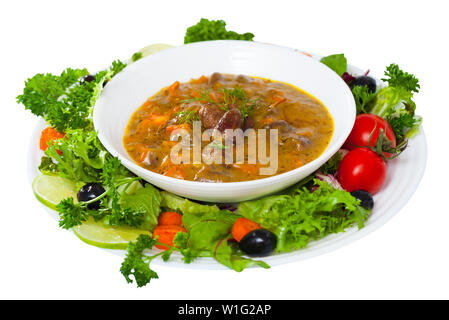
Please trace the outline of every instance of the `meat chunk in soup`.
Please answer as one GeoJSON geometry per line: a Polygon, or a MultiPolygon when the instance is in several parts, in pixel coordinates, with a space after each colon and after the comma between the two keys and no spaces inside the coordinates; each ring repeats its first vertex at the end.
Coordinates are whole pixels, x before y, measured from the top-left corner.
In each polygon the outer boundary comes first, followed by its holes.
{"type": "Polygon", "coordinates": [[[199,111],[199,117],[201,121],[203,126],[207,129],[215,128],[218,123],[222,117],[224,115],[225,111],[217,105],[209,103],[202,106],[199,111]]]}
{"type": "Polygon", "coordinates": [[[231,109],[225,113],[223,115],[218,122],[215,128],[222,132],[223,132],[227,129],[234,129],[241,128],[243,119],[242,115],[239,109],[235,108],[231,109]]]}

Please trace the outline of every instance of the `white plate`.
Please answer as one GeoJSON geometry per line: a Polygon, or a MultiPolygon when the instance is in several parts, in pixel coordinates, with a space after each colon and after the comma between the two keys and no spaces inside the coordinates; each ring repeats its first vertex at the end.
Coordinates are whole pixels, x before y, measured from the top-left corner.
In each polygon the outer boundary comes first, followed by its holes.
{"type": "MultiPolygon", "coordinates": [[[[400,211],[414,193],[424,173],[427,156],[427,144],[422,127],[420,134],[409,141],[407,149],[397,158],[388,162],[388,168],[387,179],[382,189],[374,196],[375,206],[364,228],[359,230],[355,227],[348,229],[343,233],[333,234],[317,241],[310,242],[307,248],[288,253],[278,254],[260,259],[272,266],[293,262],[319,255],[339,248],[364,236],[380,227],[400,211]]],[[[43,120],[39,121],[33,132],[30,143],[28,157],[28,171],[30,186],[34,178],[40,174],[38,167],[43,154],[39,147],[39,139],[41,130],[46,126],[43,120]]],[[[190,264],[184,264],[181,260],[181,255],[174,253],[170,261],[166,263],[159,259],[155,259],[153,263],[176,267],[202,269],[228,269],[211,258],[200,258],[190,264]]],[[[363,74],[362,70],[352,66],[348,66],[348,72],[355,74],[363,74]]],[[[125,250],[116,250],[102,249],[124,257],[125,250]]],[[[51,215],[54,219],[59,220],[56,212],[42,205],[51,215]]],[[[314,58],[319,59],[319,55],[313,55],[314,58]]]]}

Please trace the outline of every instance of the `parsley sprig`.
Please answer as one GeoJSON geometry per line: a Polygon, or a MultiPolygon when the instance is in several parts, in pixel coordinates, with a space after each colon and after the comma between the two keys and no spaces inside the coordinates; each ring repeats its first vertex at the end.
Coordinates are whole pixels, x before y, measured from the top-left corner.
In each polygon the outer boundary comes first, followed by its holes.
{"type": "Polygon", "coordinates": [[[384,78],[381,80],[388,82],[389,86],[396,87],[401,87],[410,92],[414,92],[418,93],[420,89],[419,80],[413,75],[400,69],[397,64],[391,64],[386,68],[385,75],[388,78],[384,78]]]}
{"type": "Polygon", "coordinates": [[[184,44],[195,42],[213,40],[241,40],[252,41],[255,35],[251,33],[246,33],[240,34],[236,32],[226,30],[226,25],[225,21],[221,20],[210,20],[202,18],[197,24],[188,28],[185,35],[184,40],[184,44]]]}
{"type": "Polygon", "coordinates": [[[362,113],[366,113],[366,107],[375,97],[375,92],[370,91],[370,89],[366,85],[364,86],[354,86],[352,90],[356,105],[357,114],[362,113]]]}
{"type": "Polygon", "coordinates": [[[240,111],[242,115],[243,119],[247,118],[253,111],[258,105],[259,99],[249,99],[245,91],[240,87],[231,88],[222,88],[221,90],[223,94],[223,101],[221,102],[215,101],[211,96],[211,89],[201,89],[198,94],[198,97],[192,97],[183,101],[183,103],[189,103],[197,101],[202,102],[215,104],[221,107],[224,111],[228,111],[231,107],[237,107],[240,111]]]}
{"type": "Polygon", "coordinates": [[[381,88],[376,94],[375,98],[369,103],[370,107],[368,111],[386,119],[389,123],[394,131],[398,144],[412,137],[417,133],[422,122],[422,118],[415,114],[416,105],[413,99],[414,93],[418,93],[420,89],[419,80],[413,75],[400,69],[397,64],[391,64],[386,69],[385,76],[382,80],[389,84],[388,86],[381,88]]]}
{"type": "MultiPolygon", "coordinates": [[[[173,245],[169,250],[160,252],[150,256],[146,255],[143,251],[152,249],[156,245],[161,244],[156,240],[147,235],[140,235],[135,243],[129,243],[127,251],[127,255],[121,266],[120,270],[129,284],[133,282],[132,276],[133,276],[138,288],[147,285],[153,279],[158,279],[158,274],[150,268],[150,264],[155,258],[160,257],[165,261],[168,261],[174,251],[180,252],[183,256],[183,260],[186,264],[192,262],[197,256],[187,247],[188,233],[178,232],[173,241],[173,245]]],[[[167,244],[163,244],[164,246],[168,246],[167,244]]]]}
{"type": "Polygon", "coordinates": [[[177,117],[177,123],[184,124],[182,123],[187,123],[191,124],[195,121],[199,121],[200,120],[199,115],[197,110],[187,110],[183,111],[179,111],[175,116],[177,117]]]}
{"type": "Polygon", "coordinates": [[[35,115],[43,117],[49,124],[60,132],[73,128],[87,128],[92,126],[91,115],[92,108],[99,93],[103,87],[103,85],[124,68],[127,65],[119,60],[115,60],[112,64],[110,68],[99,72],[93,76],[93,81],[82,81],[84,77],[89,75],[88,69],[76,69],[68,68],[62,72],[59,76],[48,73],[46,74],[37,74],[25,82],[25,87],[22,94],[17,97],[17,102],[22,104],[35,115]]]}
{"type": "Polygon", "coordinates": [[[242,114],[243,119],[247,118],[257,106],[259,99],[254,99],[250,100],[247,96],[246,92],[240,87],[235,88],[231,89],[226,88],[222,88],[223,93],[224,105],[227,111],[231,107],[229,106],[234,105],[239,109],[242,114]]]}

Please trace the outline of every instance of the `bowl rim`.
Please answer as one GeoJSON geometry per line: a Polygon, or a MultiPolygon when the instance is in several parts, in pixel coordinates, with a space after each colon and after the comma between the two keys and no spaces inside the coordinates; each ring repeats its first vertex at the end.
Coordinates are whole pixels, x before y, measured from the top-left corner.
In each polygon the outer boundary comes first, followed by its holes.
{"type": "MultiPolygon", "coordinates": [[[[121,162],[132,171],[140,176],[148,175],[150,178],[161,179],[165,180],[169,183],[176,183],[185,187],[198,187],[198,186],[217,189],[221,188],[226,189],[237,187],[246,187],[253,186],[258,184],[275,183],[287,178],[294,178],[299,172],[304,171],[313,166],[324,159],[323,164],[327,161],[341,148],[352,129],[356,116],[356,106],[355,101],[353,98],[348,101],[352,110],[350,122],[352,125],[344,128],[344,131],[339,140],[335,141],[333,144],[329,143],[320,156],[308,163],[302,166],[286,172],[269,177],[246,181],[226,182],[206,182],[185,180],[166,176],[144,168],[138,165],[134,162],[122,156],[108,141],[96,126],[98,115],[95,108],[96,104],[93,107],[93,114],[92,119],[94,127],[101,142],[107,150],[114,156],[118,157],[121,162]]],[[[254,41],[234,40],[211,40],[180,45],[165,49],[145,57],[140,60],[156,55],[161,55],[168,51],[172,51],[187,46],[205,46],[213,44],[223,44],[257,46],[261,48],[270,48],[274,47],[286,51],[294,51],[302,54],[303,52],[297,49],[279,45],[254,41]]],[[[328,75],[337,79],[337,81],[345,81],[340,77],[334,71],[312,57],[307,57],[305,54],[304,57],[310,59],[310,63],[315,64],[321,64],[329,69],[328,75]]],[[[346,95],[353,97],[350,89],[347,85],[343,87],[346,95]]],[[[97,101],[101,98],[101,92],[100,94],[97,101]]],[[[336,133],[334,129],[333,135],[336,133]]],[[[315,99],[320,100],[314,96],[315,99]]]]}

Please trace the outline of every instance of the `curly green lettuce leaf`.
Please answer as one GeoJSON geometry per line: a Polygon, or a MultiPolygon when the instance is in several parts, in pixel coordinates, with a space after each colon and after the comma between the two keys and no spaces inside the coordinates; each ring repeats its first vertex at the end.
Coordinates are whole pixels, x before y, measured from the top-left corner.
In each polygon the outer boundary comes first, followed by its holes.
{"type": "Polygon", "coordinates": [[[377,92],[370,109],[368,111],[381,117],[386,119],[392,128],[398,141],[400,141],[406,137],[410,138],[419,132],[419,127],[422,122],[422,118],[416,115],[415,114],[416,105],[412,99],[413,95],[412,92],[408,91],[401,87],[393,87],[389,86],[381,89],[377,92]]]}
{"type": "Polygon", "coordinates": [[[389,86],[392,87],[402,88],[407,91],[414,92],[418,93],[420,88],[419,81],[415,76],[405,71],[401,70],[397,64],[390,64],[386,69],[385,74],[386,78],[381,79],[389,84],[389,86]]]}
{"type": "Polygon", "coordinates": [[[67,132],[68,139],[64,141],[69,144],[71,149],[75,155],[83,160],[85,164],[95,169],[100,169],[104,166],[106,157],[108,153],[103,146],[99,140],[95,131],[85,131],[78,129],[67,132]]]}
{"type": "Polygon", "coordinates": [[[50,144],[45,152],[46,155],[56,161],[57,170],[61,176],[79,184],[98,181],[108,153],[101,144],[95,131],[85,131],[78,129],[68,131],[65,137],[54,142],[54,144],[50,144]]]}
{"type": "Polygon", "coordinates": [[[391,64],[385,71],[386,78],[381,79],[389,84],[388,86],[380,89],[376,94],[375,99],[371,102],[367,108],[368,112],[375,114],[386,119],[392,128],[398,141],[413,137],[419,132],[419,128],[423,119],[415,114],[416,105],[413,99],[414,93],[419,92],[420,87],[418,79],[413,75],[402,70],[395,64],[391,64]]]}
{"type": "Polygon", "coordinates": [[[240,34],[236,32],[226,30],[226,25],[225,21],[221,20],[209,20],[203,18],[195,25],[188,28],[185,35],[184,40],[184,44],[195,42],[214,40],[241,40],[252,41],[255,35],[251,33],[246,33],[240,34]]]}
{"type": "Polygon", "coordinates": [[[410,91],[405,90],[404,88],[398,87],[393,87],[390,86],[379,89],[371,107],[368,111],[381,117],[386,117],[395,113],[403,110],[407,111],[407,109],[412,113],[415,109],[415,103],[412,101],[413,95],[410,91]]]}
{"type": "Polygon", "coordinates": [[[372,93],[368,87],[369,86],[354,86],[352,90],[352,91],[356,105],[356,110],[357,114],[363,113],[367,113],[366,108],[369,103],[375,98],[376,95],[373,91],[372,93]]]}
{"type": "Polygon", "coordinates": [[[270,196],[255,200],[243,202],[238,206],[238,213],[245,217],[258,223],[263,227],[275,233],[278,239],[277,252],[286,252],[305,247],[310,241],[325,237],[328,234],[341,232],[356,224],[359,229],[363,227],[369,213],[368,211],[359,206],[359,201],[349,193],[343,190],[335,189],[327,183],[315,179],[314,183],[319,187],[313,192],[304,187],[298,189],[289,195],[282,195],[270,196]]]}
{"type": "MultiPolygon", "coordinates": [[[[79,127],[83,127],[87,125],[86,119],[88,110],[88,106],[79,103],[85,96],[81,90],[77,90],[81,96],[73,101],[69,100],[75,96],[67,96],[68,89],[80,82],[81,77],[88,75],[87,69],[74,69],[68,68],[58,76],[50,74],[38,74],[27,80],[22,94],[17,97],[17,102],[22,104],[35,115],[42,117],[61,133],[70,125],[75,124],[79,127]]],[[[87,93],[91,86],[89,85],[83,88],[87,93]]]]}
{"type": "Polygon", "coordinates": [[[69,144],[65,141],[61,141],[61,142],[50,145],[45,152],[46,155],[56,161],[57,169],[60,176],[70,180],[74,182],[80,186],[85,183],[98,181],[100,174],[100,170],[94,168],[88,165],[79,157],[74,153],[69,144]]]}
{"type": "Polygon", "coordinates": [[[83,81],[83,78],[90,73],[85,69],[73,69],[69,68],[62,72],[59,76],[48,73],[46,74],[37,74],[25,82],[25,86],[21,95],[17,96],[17,102],[22,104],[35,115],[40,116],[46,120],[49,124],[60,132],[64,132],[68,129],[83,129],[92,127],[92,120],[91,118],[92,108],[105,82],[109,80],[124,68],[126,64],[117,59],[108,70],[101,71],[94,75],[93,80],[89,81],[83,81]]]}

